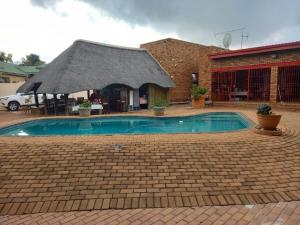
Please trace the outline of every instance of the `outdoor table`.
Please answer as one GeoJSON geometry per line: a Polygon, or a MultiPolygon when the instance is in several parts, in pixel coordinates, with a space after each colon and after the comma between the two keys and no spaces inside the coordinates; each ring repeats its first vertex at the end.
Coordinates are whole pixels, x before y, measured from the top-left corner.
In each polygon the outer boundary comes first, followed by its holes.
{"type": "MultiPolygon", "coordinates": [[[[99,114],[103,113],[102,112],[103,106],[100,104],[92,104],[91,106],[91,110],[99,110],[99,114]]],[[[77,112],[79,108],[79,105],[74,106],[72,108],[72,112],[77,112]]]]}

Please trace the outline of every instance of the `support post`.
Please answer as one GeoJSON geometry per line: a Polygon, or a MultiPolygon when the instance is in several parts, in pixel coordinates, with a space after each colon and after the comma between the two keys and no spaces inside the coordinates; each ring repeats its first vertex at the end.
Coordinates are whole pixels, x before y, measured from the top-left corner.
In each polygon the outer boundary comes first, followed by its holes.
{"type": "Polygon", "coordinates": [[[250,68],[247,72],[248,80],[248,88],[247,101],[249,101],[250,97],[251,89],[251,85],[250,80],[251,82],[250,77],[250,68]]]}
{"type": "Polygon", "coordinates": [[[90,90],[87,90],[87,97],[89,100],[90,96],[90,90]]]}
{"type": "Polygon", "coordinates": [[[68,104],[68,98],[69,94],[64,94],[64,98],[65,108],[65,114],[66,116],[69,115],[68,104]]]}
{"type": "Polygon", "coordinates": [[[48,115],[48,101],[46,93],[43,94],[44,100],[44,115],[48,115]]]}
{"type": "Polygon", "coordinates": [[[54,114],[57,115],[57,94],[53,94],[54,98],[54,114]]]}
{"type": "Polygon", "coordinates": [[[38,109],[39,105],[38,95],[35,90],[34,92],[35,104],[38,109]]]}
{"type": "Polygon", "coordinates": [[[271,67],[271,74],[270,91],[270,103],[275,104],[276,104],[277,100],[277,90],[278,74],[278,67],[271,67]]]}

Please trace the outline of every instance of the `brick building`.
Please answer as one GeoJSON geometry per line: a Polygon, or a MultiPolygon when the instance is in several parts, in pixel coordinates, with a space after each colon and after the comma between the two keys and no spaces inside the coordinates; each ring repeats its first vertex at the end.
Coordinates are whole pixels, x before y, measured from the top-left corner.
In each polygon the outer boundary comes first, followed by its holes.
{"type": "Polygon", "coordinates": [[[190,100],[190,89],[193,82],[205,87],[209,89],[208,95],[210,95],[214,101],[221,102],[269,102],[273,104],[280,103],[284,103],[288,105],[299,105],[300,101],[300,42],[296,42],[258,47],[238,50],[226,50],[213,46],[207,46],[174,39],[170,38],[140,45],[142,48],[146,48],[158,61],[176,83],[176,87],[171,90],[170,99],[173,102],[184,102],[190,100]]]}
{"type": "Polygon", "coordinates": [[[170,94],[170,98],[171,102],[184,102],[189,101],[191,96],[190,91],[192,83],[203,83],[204,86],[210,86],[206,79],[210,71],[210,61],[208,55],[220,50],[221,49],[214,46],[207,46],[170,38],[165,39],[143,44],[141,46],[142,48],[146,48],[157,60],[162,66],[170,75],[173,80],[176,84],[176,87],[171,89],[170,94]]]}
{"type": "Polygon", "coordinates": [[[220,53],[210,54],[209,57],[211,61],[211,74],[207,74],[205,79],[211,82],[211,93],[213,101],[246,102],[269,102],[273,104],[280,103],[300,103],[300,42],[292,42],[283,44],[264,46],[239,50],[229,51],[224,51],[220,53]]]}

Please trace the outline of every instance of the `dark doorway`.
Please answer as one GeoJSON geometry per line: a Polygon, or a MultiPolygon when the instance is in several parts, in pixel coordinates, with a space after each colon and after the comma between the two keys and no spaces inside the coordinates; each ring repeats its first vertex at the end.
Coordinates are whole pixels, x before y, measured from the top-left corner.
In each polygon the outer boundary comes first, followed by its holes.
{"type": "Polygon", "coordinates": [[[102,101],[108,103],[108,105],[109,111],[114,112],[121,112],[128,111],[128,106],[129,102],[128,95],[128,87],[118,84],[114,84],[109,86],[108,86],[103,89],[102,88],[101,95],[102,101]]]}
{"type": "Polygon", "coordinates": [[[148,108],[149,98],[149,85],[147,84],[143,84],[139,89],[139,98],[140,108],[142,109],[146,109],[148,108]]]}

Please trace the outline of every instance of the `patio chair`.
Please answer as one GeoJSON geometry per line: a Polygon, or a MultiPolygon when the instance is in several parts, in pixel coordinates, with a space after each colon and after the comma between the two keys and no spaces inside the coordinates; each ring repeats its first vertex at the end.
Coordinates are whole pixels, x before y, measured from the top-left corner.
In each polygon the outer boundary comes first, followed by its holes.
{"type": "Polygon", "coordinates": [[[104,97],[102,97],[102,100],[101,98],[103,108],[102,112],[103,114],[107,114],[110,113],[110,107],[108,99],[104,97]]]}
{"type": "Polygon", "coordinates": [[[206,96],[205,101],[205,106],[209,106],[207,107],[212,106],[213,106],[213,102],[211,98],[208,96],[206,96]]]}
{"type": "Polygon", "coordinates": [[[25,105],[21,107],[21,111],[25,113],[26,114],[30,114],[31,112],[31,106],[27,105],[25,105]]]}

